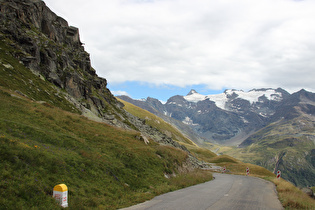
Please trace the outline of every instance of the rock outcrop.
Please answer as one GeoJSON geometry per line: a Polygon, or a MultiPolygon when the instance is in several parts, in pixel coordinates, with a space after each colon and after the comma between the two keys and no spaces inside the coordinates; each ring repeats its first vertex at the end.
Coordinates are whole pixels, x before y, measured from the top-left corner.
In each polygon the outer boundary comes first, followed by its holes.
{"type": "Polygon", "coordinates": [[[0,3],[0,32],[2,37],[10,41],[10,45],[17,49],[14,56],[37,75],[41,76],[66,92],[77,101],[76,105],[81,111],[86,112],[90,110],[93,114],[107,122],[113,124],[114,115],[118,115],[116,108],[122,106],[111,93],[107,88],[107,80],[97,76],[95,70],[91,67],[90,56],[84,49],[81,42],[78,28],[68,25],[67,21],[53,13],[45,4],[43,1],[35,0],[14,0],[6,1],[2,0],[0,3]]]}
{"type": "MultiPolygon", "coordinates": [[[[43,79],[48,81],[69,101],[84,115],[94,120],[103,122],[126,129],[133,129],[141,132],[140,138],[150,138],[161,144],[173,146],[181,149],[189,153],[186,148],[156,129],[146,125],[144,121],[130,114],[123,109],[124,105],[115,98],[107,87],[107,83],[106,79],[98,77],[95,70],[91,67],[90,55],[85,51],[82,43],[80,40],[79,29],[73,26],[69,26],[66,20],[58,16],[47,7],[43,1],[39,0],[0,0],[0,41],[14,49],[8,53],[33,72],[34,76],[38,76],[43,79]]],[[[190,159],[194,159],[194,167],[200,167],[202,163],[190,156],[190,159]]]]}

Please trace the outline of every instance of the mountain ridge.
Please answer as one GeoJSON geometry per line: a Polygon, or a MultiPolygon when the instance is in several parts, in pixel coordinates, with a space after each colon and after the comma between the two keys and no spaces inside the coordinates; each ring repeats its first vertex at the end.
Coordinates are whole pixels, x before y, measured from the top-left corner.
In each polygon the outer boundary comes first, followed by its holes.
{"type": "MultiPolygon", "coordinates": [[[[191,126],[199,136],[206,139],[211,142],[219,141],[220,142],[225,141],[227,144],[229,139],[239,139],[241,140],[250,133],[263,127],[268,122],[267,118],[273,114],[277,105],[283,99],[290,95],[288,92],[280,88],[275,89],[269,88],[264,89],[254,89],[247,92],[236,90],[225,90],[222,94],[208,95],[203,95],[192,89],[186,96],[175,95],[169,98],[165,104],[151,104],[146,100],[139,101],[137,100],[133,100],[134,105],[135,104],[139,103],[139,106],[156,114],[157,112],[162,113],[166,116],[171,117],[191,126]],[[205,122],[210,118],[216,118],[220,119],[229,118],[232,123],[225,128],[217,120],[215,123],[205,122]],[[219,130],[219,125],[223,129],[219,130]]],[[[127,97],[123,96],[126,101],[127,97]]],[[[149,97],[147,98],[151,100],[153,100],[149,97]]]]}
{"type": "MultiPolygon", "coordinates": [[[[264,167],[275,173],[278,169],[286,172],[282,176],[299,186],[315,185],[315,170],[313,161],[315,160],[315,94],[307,91],[303,89],[291,94],[280,88],[275,89],[267,88],[265,89],[256,89],[246,92],[234,90],[227,90],[223,93],[216,96],[207,96],[199,94],[196,90],[192,90],[185,96],[176,95],[169,98],[166,104],[159,103],[159,108],[144,101],[137,105],[145,109],[146,106],[152,107],[155,111],[162,118],[171,117],[190,127],[199,138],[198,145],[208,147],[207,142],[223,145],[235,146],[222,152],[246,162],[250,162],[264,167]],[[215,99],[220,102],[224,101],[224,109],[217,106],[215,99]]],[[[134,102],[129,97],[129,102],[134,102]]],[[[221,153],[217,148],[215,151],[221,153]]]]}

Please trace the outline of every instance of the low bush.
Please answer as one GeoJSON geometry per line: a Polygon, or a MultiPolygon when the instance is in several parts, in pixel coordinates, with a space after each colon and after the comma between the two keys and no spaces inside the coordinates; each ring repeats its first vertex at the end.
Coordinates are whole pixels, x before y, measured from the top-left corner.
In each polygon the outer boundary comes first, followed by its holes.
{"type": "Polygon", "coordinates": [[[273,178],[271,180],[276,186],[277,191],[279,196],[279,198],[283,206],[287,209],[315,209],[315,200],[303,192],[292,184],[282,179],[273,178]]]}

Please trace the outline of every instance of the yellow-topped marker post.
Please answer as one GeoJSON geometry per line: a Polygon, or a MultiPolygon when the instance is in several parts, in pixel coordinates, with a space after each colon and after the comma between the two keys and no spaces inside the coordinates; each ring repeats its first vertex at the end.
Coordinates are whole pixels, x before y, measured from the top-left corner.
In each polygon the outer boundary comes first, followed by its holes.
{"type": "Polygon", "coordinates": [[[60,185],[56,185],[53,189],[53,196],[59,203],[62,207],[68,207],[68,189],[66,185],[64,184],[58,184],[60,185]]]}

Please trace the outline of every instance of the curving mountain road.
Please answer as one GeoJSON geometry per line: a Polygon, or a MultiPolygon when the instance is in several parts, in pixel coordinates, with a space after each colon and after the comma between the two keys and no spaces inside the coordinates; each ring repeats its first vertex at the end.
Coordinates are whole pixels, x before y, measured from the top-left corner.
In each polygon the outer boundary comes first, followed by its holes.
{"type": "Polygon", "coordinates": [[[277,196],[274,184],[259,178],[224,174],[214,174],[215,180],[176,191],[158,196],[151,200],[137,205],[126,208],[123,210],[141,210],[145,209],[154,210],[210,210],[225,209],[248,210],[265,210],[278,210],[283,208],[277,196]]]}

